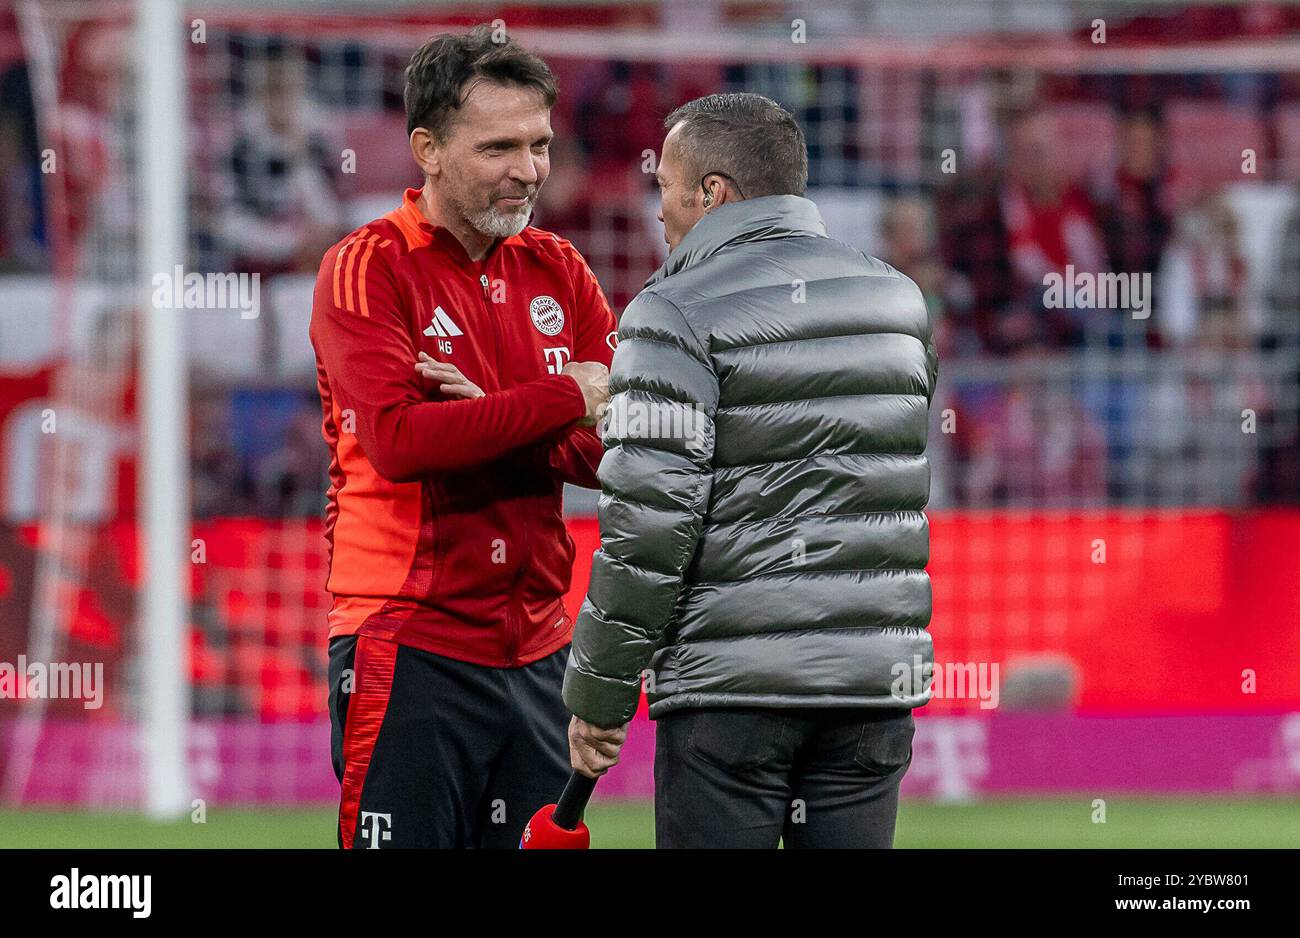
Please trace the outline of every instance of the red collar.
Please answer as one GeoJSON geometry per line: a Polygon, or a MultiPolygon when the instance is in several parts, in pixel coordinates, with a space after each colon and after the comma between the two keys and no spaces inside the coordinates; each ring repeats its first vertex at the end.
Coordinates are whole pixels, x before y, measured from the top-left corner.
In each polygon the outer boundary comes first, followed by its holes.
{"type": "MultiPolygon", "coordinates": [[[[436,226],[428,221],[419,208],[419,200],[423,191],[418,188],[406,188],[402,201],[396,209],[386,214],[384,218],[390,221],[401,231],[409,250],[430,245],[440,236],[455,244],[463,252],[463,247],[451,233],[441,226],[436,226]]],[[[520,236],[515,235],[497,242],[489,252],[489,255],[503,244],[515,244],[522,243],[520,236]]]]}

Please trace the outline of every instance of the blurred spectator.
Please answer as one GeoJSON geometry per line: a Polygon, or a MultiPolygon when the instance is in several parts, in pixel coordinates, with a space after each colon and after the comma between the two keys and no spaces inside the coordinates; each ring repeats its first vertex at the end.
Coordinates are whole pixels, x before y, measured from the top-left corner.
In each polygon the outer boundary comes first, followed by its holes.
{"type": "Polygon", "coordinates": [[[948,318],[956,332],[978,336],[981,350],[997,354],[1006,351],[1007,346],[997,329],[998,319],[1011,304],[1014,288],[1007,248],[1007,233],[997,198],[999,176],[995,164],[987,163],[970,173],[959,176],[953,184],[940,190],[936,199],[940,254],[953,278],[956,295],[965,298],[960,306],[948,311],[948,318]]]}
{"type": "Polygon", "coordinates": [[[96,267],[95,274],[120,275],[123,265],[131,263],[129,246],[135,237],[133,187],[121,183],[132,176],[128,162],[129,117],[125,112],[133,99],[126,85],[123,61],[131,46],[129,27],[95,18],[72,27],[58,73],[60,102],[56,113],[50,115],[50,148],[54,155],[56,171],[42,176],[52,210],[51,232],[61,234],[66,244],[52,237],[56,264],[86,257],[96,267]]]}
{"type": "Polygon", "coordinates": [[[1123,116],[1117,129],[1118,163],[1101,211],[1101,224],[1112,269],[1119,271],[1154,271],[1158,265],[1172,226],[1162,188],[1168,174],[1161,126],[1151,111],[1136,111],[1123,116]]]}
{"type": "Polygon", "coordinates": [[[266,63],[255,99],[246,106],[240,117],[241,127],[230,156],[232,192],[219,220],[219,243],[234,269],[245,273],[315,272],[324,251],[344,233],[342,205],[335,188],[335,168],[339,162],[323,135],[315,129],[322,123],[313,117],[300,61],[274,60],[266,63]]]}
{"type": "Polygon", "coordinates": [[[937,247],[931,205],[918,196],[894,199],[885,209],[881,221],[882,259],[913,279],[925,297],[941,357],[952,356],[967,357],[980,354],[980,340],[967,314],[970,306],[970,291],[964,280],[954,276],[945,268],[937,247]],[[949,310],[960,313],[954,320],[949,318],[949,310]]]}
{"type": "Polygon", "coordinates": [[[1051,124],[1032,111],[1013,120],[1009,133],[1008,177],[1002,189],[1001,200],[1018,306],[999,323],[999,333],[1011,347],[1041,345],[1056,348],[1078,345],[1083,327],[1093,310],[1046,309],[1042,305],[1045,275],[1052,272],[1064,274],[1068,264],[1077,272],[1100,272],[1106,269],[1105,252],[1093,205],[1081,188],[1061,176],[1054,153],[1060,143],[1052,138],[1051,124]]]}
{"type": "Polygon", "coordinates": [[[921,198],[905,197],[892,200],[884,210],[881,221],[881,233],[884,245],[882,258],[914,280],[930,303],[937,302],[943,291],[944,269],[934,248],[929,206],[921,198]]]}
{"type": "MultiPolygon", "coordinates": [[[[1118,129],[1118,163],[1108,190],[1101,195],[1100,221],[1112,272],[1156,275],[1171,231],[1171,221],[1167,193],[1168,176],[1163,129],[1153,111],[1135,111],[1122,116],[1118,129]]],[[[1160,334],[1152,325],[1153,319],[1136,320],[1125,311],[1112,311],[1111,346],[1117,345],[1119,329],[1140,328],[1146,344],[1157,348],[1160,334]]]]}
{"type": "Polygon", "coordinates": [[[0,75],[0,271],[29,271],[47,269],[49,262],[46,250],[40,158],[35,119],[26,67],[19,62],[0,75]]]}
{"type": "Polygon", "coordinates": [[[1173,239],[1165,253],[1158,280],[1159,291],[1157,307],[1165,341],[1175,345],[1188,345],[1221,350],[1246,348],[1254,342],[1245,312],[1247,269],[1239,244],[1237,220],[1227,200],[1217,193],[1201,199],[1176,219],[1173,239]]]}

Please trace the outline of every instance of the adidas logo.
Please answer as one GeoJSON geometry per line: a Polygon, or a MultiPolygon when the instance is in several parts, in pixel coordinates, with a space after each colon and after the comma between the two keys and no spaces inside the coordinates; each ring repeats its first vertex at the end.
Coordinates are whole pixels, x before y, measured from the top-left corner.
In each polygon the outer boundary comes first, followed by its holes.
{"type": "Polygon", "coordinates": [[[424,336],[452,337],[464,335],[460,328],[456,325],[442,307],[438,305],[435,309],[432,324],[423,331],[424,336]]]}

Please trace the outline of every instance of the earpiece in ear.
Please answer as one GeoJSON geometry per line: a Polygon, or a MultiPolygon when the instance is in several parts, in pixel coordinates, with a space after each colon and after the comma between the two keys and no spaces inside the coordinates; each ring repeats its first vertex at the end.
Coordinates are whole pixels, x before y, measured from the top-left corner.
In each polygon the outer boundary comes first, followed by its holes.
{"type": "Polygon", "coordinates": [[[706,209],[711,206],[713,201],[713,196],[709,193],[705,193],[703,200],[703,205],[706,209]]]}

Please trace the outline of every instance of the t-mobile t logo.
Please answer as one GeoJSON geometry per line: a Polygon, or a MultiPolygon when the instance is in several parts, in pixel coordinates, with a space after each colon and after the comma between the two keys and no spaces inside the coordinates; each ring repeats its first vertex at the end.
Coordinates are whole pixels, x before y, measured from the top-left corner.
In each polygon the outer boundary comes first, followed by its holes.
{"type": "Polygon", "coordinates": [[[370,843],[369,849],[378,849],[381,841],[391,841],[391,829],[392,825],[391,814],[384,814],[373,812],[361,812],[361,828],[363,835],[368,836],[370,843]]]}
{"type": "Polygon", "coordinates": [[[570,351],[568,347],[543,348],[547,363],[547,370],[549,374],[560,374],[570,357],[570,351]]]}

